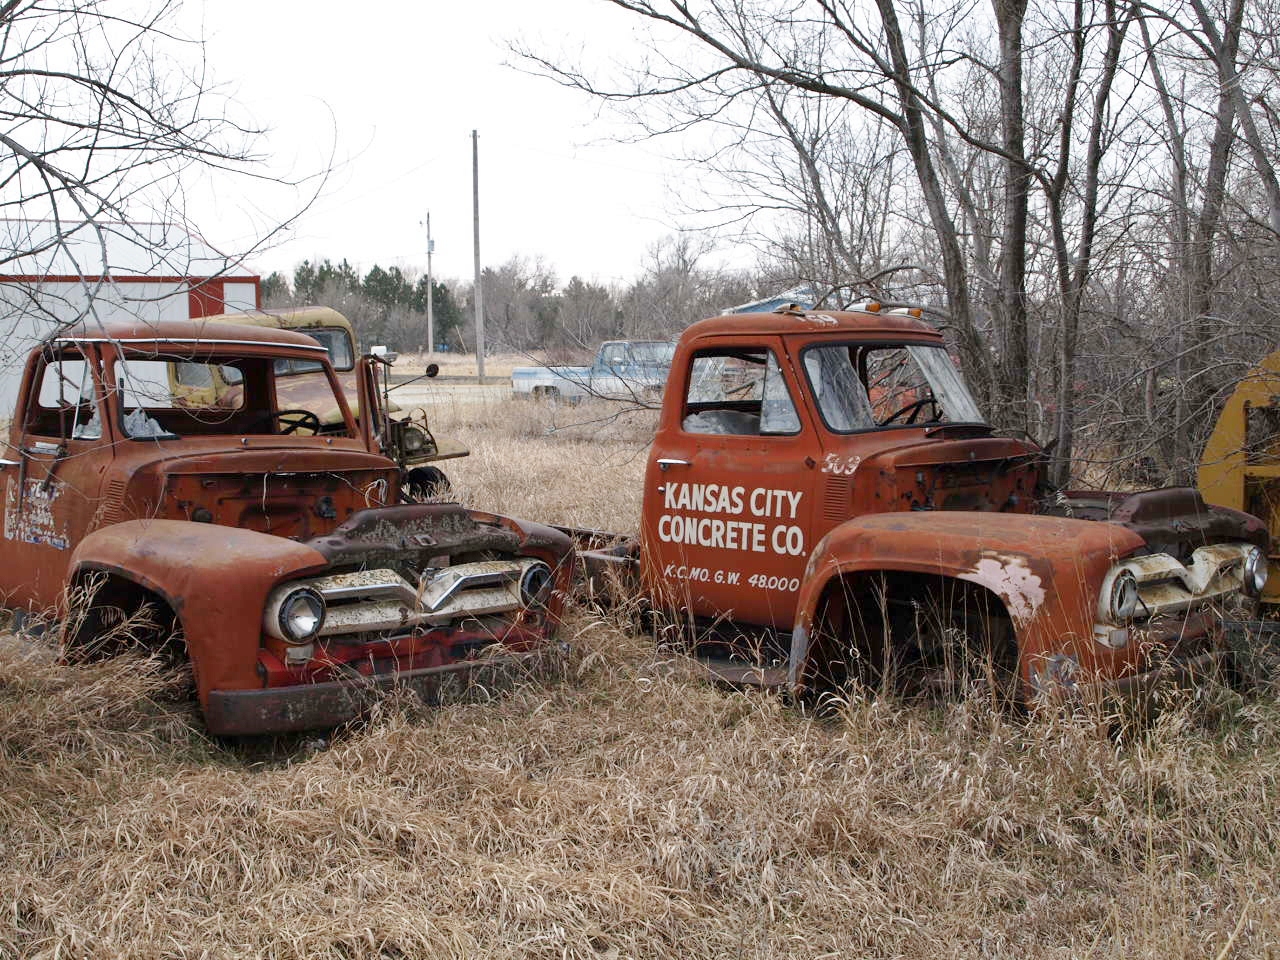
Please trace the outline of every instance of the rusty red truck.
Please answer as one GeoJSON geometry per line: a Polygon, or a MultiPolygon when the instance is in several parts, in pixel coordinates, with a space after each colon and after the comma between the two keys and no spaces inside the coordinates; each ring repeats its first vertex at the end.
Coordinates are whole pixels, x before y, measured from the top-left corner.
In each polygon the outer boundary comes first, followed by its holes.
{"type": "Polygon", "coordinates": [[[1132,492],[1043,491],[1042,451],[1029,440],[1000,435],[987,423],[938,331],[915,311],[870,305],[847,311],[800,309],[725,316],[692,324],[678,341],[647,466],[639,540],[578,533],[585,569],[599,587],[605,569],[640,582],[630,585],[694,636],[721,677],[788,685],[799,694],[859,682],[923,691],[994,682],[1009,697],[1027,701],[1052,691],[1132,692],[1169,675],[1207,670],[1224,658],[1223,611],[1254,602],[1265,586],[1267,533],[1260,520],[1238,511],[1209,506],[1190,488],[1132,492]]]}
{"type": "Polygon", "coordinates": [[[543,647],[556,628],[572,562],[572,544],[564,534],[547,527],[445,504],[401,504],[401,470],[378,443],[380,360],[369,356],[358,362],[357,387],[362,413],[358,424],[323,346],[301,332],[227,323],[116,321],[72,326],[30,352],[0,465],[5,563],[0,568],[0,603],[22,611],[57,610],[68,656],[88,656],[145,608],[151,615],[140,641],[166,645],[189,658],[206,724],[215,734],[256,734],[334,725],[360,713],[375,691],[401,683],[431,696],[443,679],[476,668],[478,652],[493,645],[514,655],[543,647]],[[279,373],[299,364],[315,371],[326,396],[301,407],[288,400],[279,373]],[[204,396],[175,389],[175,382],[235,382],[239,390],[204,396]]]}

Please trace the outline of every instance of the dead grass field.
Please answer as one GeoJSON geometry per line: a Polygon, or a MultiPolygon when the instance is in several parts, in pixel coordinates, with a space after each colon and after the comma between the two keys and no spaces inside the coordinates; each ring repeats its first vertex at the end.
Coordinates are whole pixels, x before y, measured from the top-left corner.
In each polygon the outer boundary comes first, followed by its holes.
{"type": "Polygon", "coordinates": [[[553,523],[628,533],[638,532],[645,458],[656,421],[656,411],[624,409],[605,400],[573,405],[505,398],[496,400],[469,400],[432,404],[430,411],[432,432],[467,444],[472,455],[440,464],[450,478],[461,502],[473,507],[553,523]]]}
{"type": "MultiPolygon", "coordinates": [[[[439,368],[439,375],[448,377],[465,376],[473,377],[477,375],[476,355],[454,352],[427,353],[400,353],[395,365],[396,373],[415,374],[421,373],[429,362],[435,362],[439,368]]],[[[557,352],[553,355],[541,351],[528,354],[520,353],[485,355],[485,380],[493,378],[509,378],[514,367],[554,363],[591,363],[592,354],[586,350],[577,352],[557,352]]]]}
{"type": "MultiPolygon", "coordinates": [[[[391,700],[369,721],[336,733],[238,745],[209,741],[183,694],[183,679],[139,659],[71,668],[24,657],[22,642],[0,646],[0,957],[416,958],[445,957],[1280,957],[1280,810],[1280,712],[1273,683],[1245,696],[1213,687],[1197,700],[1170,703],[1155,723],[1137,726],[1091,715],[1012,719],[971,703],[935,708],[855,701],[833,718],[816,719],[770,695],[734,693],[699,683],[690,667],[629,630],[625,620],[577,610],[562,637],[572,645],[555,671],[437,709],[391,700]]],[[[470,443],[475,455],[450,466],[457,485],[475,505],[559,521],[628,530],[637,524],[644,423],[568,424],[602,415],[585,409],[462,403],[437,411],[435,428],[470,443]]]]}

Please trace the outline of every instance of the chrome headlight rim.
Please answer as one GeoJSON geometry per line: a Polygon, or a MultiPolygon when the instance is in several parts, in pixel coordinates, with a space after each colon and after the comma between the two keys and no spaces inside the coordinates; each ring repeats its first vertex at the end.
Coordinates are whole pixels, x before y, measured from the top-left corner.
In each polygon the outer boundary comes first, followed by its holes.
{"type": "Polygon", "coordinates": [[[1269,559],[1264,551],[1256,546],[1249,548],[1242,567],[1242,585],[1246,593],[1252,597],[1259,597],[1265,589],[1269,578],[1269,559]]]}
{"type": "Polygon", "coordinates": [[[540,609],[546,606],[554,585],[554,576],[550,566],[540,559],[527,565],[520,575],[519,588],[521,603],[528,609],[540,609]]]}
{"type": "Polygon", "coordinates": [[[1111,581],[1107,602],[1108,619],[1115,624],[1123,624],[1132,620],[1137,613],[1140,603],[1139,585],[1136,577],[1130,570],[1121,570],[1111,581]]]}
{"type": "Polygon", "coordinates": [[[418,427],[406,424],[402,428],[400,443],[403,450],[406,454],[414,454],[422,452],[427,446],[427,440],[425,432],[418,427]]]}
{"type": "Polygon", "coordinates": [[[323,627],[327,610],[323,596],[312,587],[300,587],[291,591],[281,599],[278,607],[277,622],[279,626],[281,638],[287,643],[300,645],[310,643],[318,634],[323,627]],[[298,604],[306,604],[310,610],[299,615],[298,604]],[[295,624],[300,628],[295,630],[295,624]],[[306,623],[309,616],[310,623],[306,623]]]}

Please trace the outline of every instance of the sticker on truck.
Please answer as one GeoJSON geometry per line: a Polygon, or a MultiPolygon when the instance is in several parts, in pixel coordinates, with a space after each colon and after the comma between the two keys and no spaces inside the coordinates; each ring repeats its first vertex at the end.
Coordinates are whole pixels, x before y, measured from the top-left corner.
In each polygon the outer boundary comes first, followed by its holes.
{"type": "Polygon", "coordinates": [[[25,494],[19,498],[19,488],[16,479],[10,478],[6,488],[4,527],[4,537],[8,540],[53,547],[59,550],[66,550],[70,544],[64,529],[60,529],[54,517],[53,506],[61,491],[58,482],[47,486],[43,480],[35,479],[25,481],[25,494]]]}

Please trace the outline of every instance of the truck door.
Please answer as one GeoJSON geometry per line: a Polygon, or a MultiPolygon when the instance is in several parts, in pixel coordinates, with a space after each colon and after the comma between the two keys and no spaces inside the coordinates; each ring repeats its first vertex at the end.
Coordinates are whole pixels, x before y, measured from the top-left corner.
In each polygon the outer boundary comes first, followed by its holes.
{"type": "Polygon", "coordinates": [[[670,396],[647,468],[642,552],[648,589],[660,603],[705,618],[729,617],[738,622],[789,629],[794,615],[797,593],[811,546],[808,535],[814,492],[816,438],[798,403],[799,392],[779,337],[721,339],[686,356],[678,372],[674,367],[668,389],[678,391],[679,411],[672,411],[670,396]]]}
{"type": "Polygon", "coordinates": [[[83,353],[79,348],[69,347],[36,356],[30,362],[4,457],[0,464],[0,484],[4,492],[4,520],[6,605],[39,609],[54,606],[63,587],[71,552],[94,521],[102,475],[110,461],[110,443],[107,439],[96,355],[83,353]]]}

